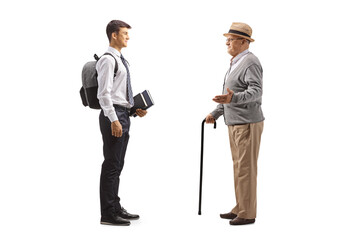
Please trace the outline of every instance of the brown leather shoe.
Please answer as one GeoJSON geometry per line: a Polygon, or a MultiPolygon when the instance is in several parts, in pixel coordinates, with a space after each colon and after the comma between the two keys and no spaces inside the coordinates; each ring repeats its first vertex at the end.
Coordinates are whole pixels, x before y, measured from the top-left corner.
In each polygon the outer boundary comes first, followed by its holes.
{"type": "Polygon", "coordinates": [[[251,224],[255,222],[255,219],[246,219],[237,217],[229,222],[231,226],[232,225],[242,225],[251,224]]]}
{"type": "Polygon", "coordinates": [[[220,216],[221,218],[226,219],[230,219],[231,220],[237,217],[237,215],[231,212],[223,214],[220,214],[220,216]]]}

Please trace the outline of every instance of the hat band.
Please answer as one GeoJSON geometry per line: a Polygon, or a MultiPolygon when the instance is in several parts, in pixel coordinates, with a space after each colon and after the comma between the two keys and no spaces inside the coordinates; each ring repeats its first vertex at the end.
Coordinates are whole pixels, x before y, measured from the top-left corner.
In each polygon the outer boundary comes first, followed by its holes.
{"type": "Polygon", "coordinates": [[[251,38],[252,37],[247,34],[239,31],[233,30],[230,29],[229,32],[230,33],[236,34],[244,36],[251,38]]]}

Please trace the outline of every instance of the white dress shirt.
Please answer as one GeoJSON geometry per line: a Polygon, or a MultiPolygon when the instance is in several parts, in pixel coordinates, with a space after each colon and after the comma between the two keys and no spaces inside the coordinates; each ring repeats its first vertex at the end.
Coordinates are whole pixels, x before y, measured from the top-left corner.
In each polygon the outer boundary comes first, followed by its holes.
{"type": "Polygon", "coordinates": [[[97,95],[101,107],[104,112],[104,115],[109,118],[111,122],[118,120],[113,104],[120,105],[127,108],[131,108],[133,106],[126,100],[127,86],[127,71],[120,58],[120,52],[114,48],[109,47],[107,51],[113,55],[117,61],[118,65],[118,70],[114,79],[115,60],[112,56],[105,55],[100,58],[96,65],[96,69],[98,74],[98,91],[97,95]]]}
{"type": "Polygon", "coordinates": [[[231,73],[242,61],[247,55],[249,52],[249,50],[248,49],[244,50],[244,51],[240,53],[231,60],[230,67],[226,75],[226,80],[228,77],[231,73]]]}

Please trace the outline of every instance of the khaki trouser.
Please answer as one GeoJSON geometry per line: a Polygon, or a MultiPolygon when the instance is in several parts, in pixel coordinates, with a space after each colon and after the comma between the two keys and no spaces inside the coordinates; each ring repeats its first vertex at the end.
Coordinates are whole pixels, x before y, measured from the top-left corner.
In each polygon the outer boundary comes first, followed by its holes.
{"type": "Polygon", "coordinates": [[[236,200],[236,205],[231,212],[237,215],[239,218],[252,219],[256,218],[256,211],[257,201],[256,197],[257,177],[257,162],[259,151],[261,136],[263,129],[263,120],[262,122],[240,125],[228,126],[229,137],[232,155],[234,172],[234,180],[236,200]]]}

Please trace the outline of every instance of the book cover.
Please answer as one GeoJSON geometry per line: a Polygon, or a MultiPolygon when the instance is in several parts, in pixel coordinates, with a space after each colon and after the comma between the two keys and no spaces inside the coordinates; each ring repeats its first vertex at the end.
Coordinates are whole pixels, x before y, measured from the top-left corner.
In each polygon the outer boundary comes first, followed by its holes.
{"type": "Polygon", "coordinates": [[[147,90],[144,91],[134,96],[134,105],[131,109],[130,111],[130,115],[136,117],[137,115],[135,110],[139,108],[145,110],[149,108],[154,105],[154,102],[149,91],[147,90]]]}

